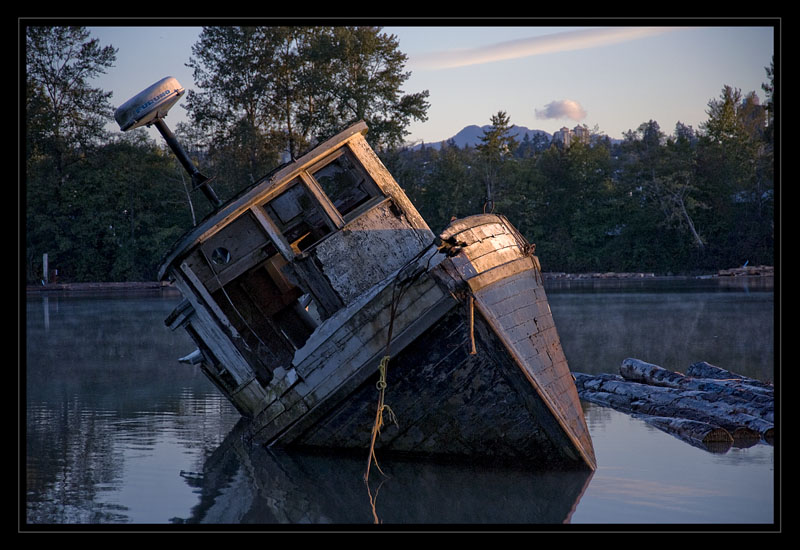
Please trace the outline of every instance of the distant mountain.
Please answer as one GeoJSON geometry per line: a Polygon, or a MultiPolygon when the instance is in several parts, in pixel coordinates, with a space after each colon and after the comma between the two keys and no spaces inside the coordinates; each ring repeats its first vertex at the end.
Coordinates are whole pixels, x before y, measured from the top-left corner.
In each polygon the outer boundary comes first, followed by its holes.
{"type": "MultiPolygon", "coordinates": [[[[478,126],[476,125],[470,125],[465,127],[452,137],[438,142],[424,143],[425,147],[440,148],[442,143],[452,140],[458,147],[462,148],[468,145],[473,147],[481,142],[481,138],[487,130],[491,129],[491,125],[478,126]]],[[[531,140],[537,134],[545,136],[548,140],[552,139],[552,135],[542,130],[532,130],[522,126],[514,126],[511,130],[511,134],[518,142],[522,142],[526,133],[531,140]]],[[[422,144],[416,144],[411,149],[418,149],[422,147],[422,144]]]]}

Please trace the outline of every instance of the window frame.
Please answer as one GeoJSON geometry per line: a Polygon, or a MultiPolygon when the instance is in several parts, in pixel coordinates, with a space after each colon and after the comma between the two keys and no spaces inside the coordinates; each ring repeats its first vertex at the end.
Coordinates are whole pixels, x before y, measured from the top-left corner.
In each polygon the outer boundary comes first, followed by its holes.
{"type": "Polygon", "coordinates": [[[345,146],[303,170],[312,181],[314,186],[325,199],[341,222],[340,228],[386,198],[384,192],[360,161],[356,153],[349,146],[345,146]],[[369,198],[363,203],[344,214],[340,213],[333,203],[332,199],[325,193],[321,185],[313,175],[343,156],[347,157],[350,162],[366,183],[369,198]]]}
{"type": "Polygon", "coordinates": [[[307,250],[312,249],[318,244],[376,205],[385,201],[388,197],[369,172],[359,160],[355,151],[346,145],[327,155],[323,158],[299,170],[284,183],[272,190],[265,199],[252,206],[251,209],[279,250],[288,261],[303,255],[307,250]],[[330,229],[329,233],[299,254],[293,249],[267,207],[270,202],[297,184],[302,185],[321,210],[322,215],[330,229]],[[313,174],[321,170],[343,156],[347,156],[352,165],[364,179],[370,196],[366,201],[343,216],[335,206],[313,174]]]}

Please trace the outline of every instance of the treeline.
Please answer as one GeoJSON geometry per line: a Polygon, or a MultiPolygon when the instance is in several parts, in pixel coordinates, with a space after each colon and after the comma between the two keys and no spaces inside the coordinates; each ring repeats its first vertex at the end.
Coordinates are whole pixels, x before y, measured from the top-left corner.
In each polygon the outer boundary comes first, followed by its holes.
{"type": "MultiPolygon", "coordinates": [[[[400,90],[408,75],[395,38],[374,27],[205,27],[189,61],[198,87],[183,100],[192,124],[173,129],[203,173],[215,177],[213,187],[222,199],[229,198],[281,163],[356,120],[365,120],[370,128],[367,138],[433,229],[438,232],[453,218],[490,210],[504,214],[533,243],[546,271],[644,271],[680,273],[715,270],[745,263],[773,264],[774,246],[774,196],[771,67],[767,69],[766,102],[725,85],[720,97],[709,102],[708,120],[698,131],[680,124],[667,136],[654,121],[645,122],[618,144],[595,132],[588,141],[576,141],[565,147],[536,140],[514,141],[508,134],[513,122],[502,111],[491,117],[491,126],[477,147],[407,148],[402,145],[410,120],[426,120],[427,91],[403,95],[400,90]]],[[[52,274],[64,282],[153,280],[164,252],[211,209],[201,195],[192,191],[189,177],[164,144],[155,142],[141,129],[124,134],[104,129],[113,116],[109,92],[92,88],[90,81],[113,65],[116,49],[101,45],[82,27],[26,27],[26,61],[24,198],[25,276],[28,284],[42,281],[42,254],[47,253],[52,274]]]]}
{"type": "Polygon", "coordinates": [[[535,246],[545,271],[575,272],[644,271],[670,275],[709,272],[744,265],[773,265],[775,240],[773,134],[771,83],[763,85],[770,101],[762,105],[757,95],[724,86],[719,97],[708,102],[708,119],[698,131],[679,122],[668,136],[653,119],[626,133],[622,142],[612,142],[608,137],[593,131],[588,139],[575,139],[568,145],[529,140],[516,142],[508,137],[511,122],[503,111],[492,117],[492,126],[476,147],[459,148],[453,143],[383,154],[385,162],[434,230],[442,229],[451,218],[492,210],[505,215],[535,246]]]}

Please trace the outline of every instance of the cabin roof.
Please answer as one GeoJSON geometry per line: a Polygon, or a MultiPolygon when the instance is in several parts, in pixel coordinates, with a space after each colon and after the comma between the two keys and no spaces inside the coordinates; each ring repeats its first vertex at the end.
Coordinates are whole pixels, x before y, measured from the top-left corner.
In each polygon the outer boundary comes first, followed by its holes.
{"type": "Polygon", "coordinates": [[[239,216],[259,197],[272,188],[295,177],[301,170],[313,164],[327,154],[340,148],[355,136],[367,134],[368,128],[364,121],[359,121],[332,137],[324,141],[298,158],[279,166],[256,182],[243,190],[228,201],[181,237],[164,257],[160,266],[158,276],[159,280],[163,280],[170,265],[181,253],[239,216]]]}

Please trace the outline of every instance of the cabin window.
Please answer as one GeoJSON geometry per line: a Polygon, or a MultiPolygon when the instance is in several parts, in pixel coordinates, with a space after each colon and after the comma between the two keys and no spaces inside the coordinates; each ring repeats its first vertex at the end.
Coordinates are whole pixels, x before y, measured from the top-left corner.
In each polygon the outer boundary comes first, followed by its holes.
{"type": "Polygon", "coordinates": [[[231,256],[229,251],[224,247],[218,247],[212,252],[211,259],[213,263],[220,266],[228,264],[231,260],[231,256]]]}
{"type": "Polygon", "coordinates": [[[320,240],[331,231],[327,218],[320,207],[301,182],[298,180],[285,191],[265,205],[265,209],[296,253],[302,252],[320,240]]]}
{"type": "Polygon", "coordinates": [[[314,178],[344,219],[351,213],[374,197],[379,195],[378,188],[350,153],[344,152],[318,170],[311,172],[314,178]]]}

